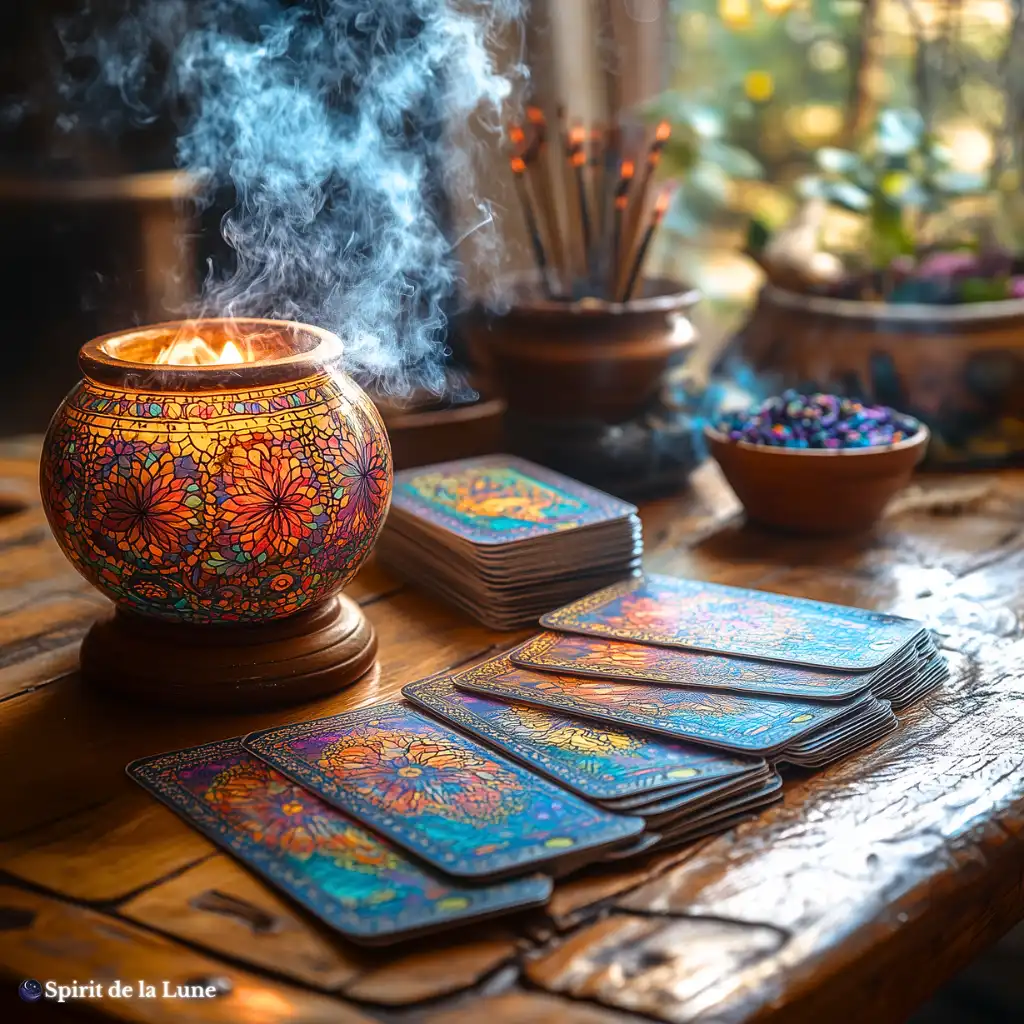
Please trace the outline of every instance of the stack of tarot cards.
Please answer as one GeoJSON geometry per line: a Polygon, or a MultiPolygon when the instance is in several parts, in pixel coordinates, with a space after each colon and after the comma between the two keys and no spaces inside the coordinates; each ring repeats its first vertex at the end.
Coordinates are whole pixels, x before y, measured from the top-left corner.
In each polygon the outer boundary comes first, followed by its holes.
{"type": "Polygon", "coordinates": [[[568,478],[511,456],[493,455],[398,472],[388,522],[376,549],[379,559],[404,578],[437,594],[488,625],[498,629],[512,629],[534,623],[541,614],[597,588],[637,574],[642,553],[642,533],[636,507],[568,478]]]}
{"type": "Polygon", "coordinates": [[[904,708],[946,679],[949,671],[930,634],[914,621],[864,610],[650,574],[609,587],[542,617],[547,630],[509,653],[454,676],[456,688],[493,700],[536,706],[560,715],[609,723],[727,752],[812,768],[821,767],[871,743],[898,726],[894,711],[904,708]]]}
{"type": "MultiPolygon", "coordinates": [[[[366,944],[382,944],[543,904],[551,894],[553,877],[594,862],[636,854],[652,845],[646,808],[635,812],[622,801],[589,801],[406,703],[388,703],[332,717],[263,731],[248,736],[141,759],[128,766],[128,774],[204,834],[350,940],[366,944]]],[[[721,785],[756,771],[759,782],[769,776],[762,763],[731,761],[710,768],[715,759],[695,753],[692,761],[648,765],[658,793],[677,795],[676,783],[721,785]]]]}

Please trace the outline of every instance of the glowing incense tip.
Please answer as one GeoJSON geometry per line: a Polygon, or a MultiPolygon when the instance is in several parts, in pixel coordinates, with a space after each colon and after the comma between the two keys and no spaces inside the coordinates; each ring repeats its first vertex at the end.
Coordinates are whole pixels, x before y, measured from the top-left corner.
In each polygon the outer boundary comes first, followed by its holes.
{"type": "Polygon", "coordinates": [[[525,161],[519,157],[512,157],[510,160],[510,166],[513,173],[518,174],[524,173],[526,169],[525,161]]]}
{"type": "Polygon", "coordinates": [[[667,121],[663,121],[658,124],[655,135],[656,141],[663,143],[668,140],[671,134],[671,126],[667,121]]]}
{"type": "Polygon", "coordinates": [[[660,220],[664,215],[670,205],[672,194],[668,189],[660,193],[656,201],[654,209],[654,216],[656,221],[660,220]]]}
{"type": "Polygon", "coordinates": [[[585,144],[586,138],[586,130],[582,125],[577,125],[570,130],[569,137],[570,144],[581,146],[585,144]]]}
{"type": "Polygon", "coordinates": [[[531,124],[538,125],[545,124],[546,120],[545,116],[541,108],[534,106],[530,106],[526,108],[526,115],[527,119],[531,124]]]}
{"type": "Polygon", "coordinates": [[[511,142],[515,145],[521,145],[525,140],[525,133],[521,126],[517,125],[514,125],[509,128],[508,135],[511,142]]]}
{"type": "Polygon", "coordinates": [[[635,163],[631,160],[624,160],[621,166],[620,175],[622,179],[627,180],[631,179],[635,173],[635,163]]]}
{"type": "Polygon", "coordinates": [[[583,167],[587,161],[586,153],[582,150],[576,150],[571,156],[571,162],[574,167],[583,167]]]}

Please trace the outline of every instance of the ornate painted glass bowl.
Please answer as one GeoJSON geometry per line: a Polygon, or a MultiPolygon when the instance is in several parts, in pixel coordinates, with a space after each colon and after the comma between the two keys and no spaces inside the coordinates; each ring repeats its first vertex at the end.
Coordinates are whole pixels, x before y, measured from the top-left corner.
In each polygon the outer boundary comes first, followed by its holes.
{"type": "Polygon", "coordinates": [[[84,377],[56,412],[45,440],[41,471],[42,498],[56,540],[77,569],[114,602],[123,621],[142,619],[172,627],[277,623],[320,610],[316,620],[323,625],[323,609],[350,580],[373,546],[389,507],[392,483],[391,456],[386,432],[374,405],[338,367],[343,348],[337,336],[312,326],[268,320],[200,320],[152,326],[96,339],[83,346],[79,360],[84,377]]]}

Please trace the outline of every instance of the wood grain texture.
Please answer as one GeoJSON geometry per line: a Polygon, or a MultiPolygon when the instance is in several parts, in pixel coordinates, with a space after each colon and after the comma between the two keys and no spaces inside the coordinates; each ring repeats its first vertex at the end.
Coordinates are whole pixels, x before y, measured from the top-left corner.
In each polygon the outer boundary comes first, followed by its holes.
{"type": "Polygon", "coordinates": [[[354,1008],[334,998],[276,982],[214,960],[112,917],[40,895],[4,886],[0,888],[0,915],[7,925],[0,932],[0,970],[11,983],[28,977],[68,985],[86,980],[108,985],[116,979],[136,986],[140,978],[155,986],[159,994],[165,980],[173,993],[178,986],[215,984],[224,991],[215,998],[182,1000],[159,998],[106,998],[87,1001],[88,1008],[118,1019],[149,1024],[176,1024],[181,1021],[222,1022],[258,1021],[262,1024],[301,1021],[306,1024],[367,1024],[367,1018],[354,1008]]]}
{"type": "MultiPolygon", "coordinates": [[[[900,729],[863,753],[820,773],[790,773],[783,802],[724,836],[624,866],[592,871],[560,882],[547,911],[371,953],[349,945],[274,892],[130,783],[122,767],[135,757],[396,698],[403,683],[510,646],[527,634],[495,633],[397,583],[370,560],[348,592],[364,606],[380,637],[380,663],[366,679],[341,695],[278,712],[210,715],[174,714],[104,700],[82,685],[74,672],[81,634],[106,606],[70,569],[50,539],[36,498],[33,444],[0,443],[0,779],[0,867],[7,881],[0,908],[0,968],[8,975],[85,976],[98,970],[230,974],[247,1000],[206,1005],[209,1020],[422,1020],[431,1024],[606,1023],[631,1020],[897,1024],[950,974],[1024,915],[1024,685],[1024,473],[920,478],[871,534],[831,541],[781,537],[744,526],[734,497],[711,464],[698,471],[691,492],[643,508],[647,564],[652,570],[887,610],[920,618],[936,631],[952,660],[953,678],[902,718],[900,729]]],[[[129,1021],[169,1019],[158,1006],[137,1003],[99,1008],[129,1021]]]]}
{"type": "Polygon", "coordinates": [[[267,971],[325,991],[338,991],[362,1001],[398,1007],[466,988],[513,957],[517,949],[514,934],[498,926],[479,925],[470,932],[460,931],[434,938],[427,948],[406,948],[404,952],[363,950],[313,922],[226,855],[218,854],[182,873],[146,890],[118,908],[121,915],[213,953],[242,960],[267,971]]]}
{"type": "Polygon", "coordinates": [[[461,1006],[429,1013],[422,1018],[422,1024],[480,1024],[487,1021],[501,1022],[501,1024],[627,1024],[634,1019],[639,1024],[640,1018],[628,1017],[583,1003],[574,1002],[537,992],[516,991],[472,1001],[461,1006]]]}

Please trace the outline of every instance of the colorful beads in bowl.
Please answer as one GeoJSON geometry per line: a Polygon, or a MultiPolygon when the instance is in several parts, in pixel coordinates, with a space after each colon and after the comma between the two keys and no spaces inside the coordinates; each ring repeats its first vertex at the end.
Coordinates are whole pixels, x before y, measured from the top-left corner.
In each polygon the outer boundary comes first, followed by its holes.
{"type": "Polygon", "coordinates": [[[779,396],[770,398],[751,411],[724,415],[714,426],[718,432],[733,441],[787,449],[855,449],[894,445],[915,436],[921,428],[917,420],[886,407],[867,405],[854,399],[821,393],[803,395],[794,390],[787,390],[779,396]]]}

